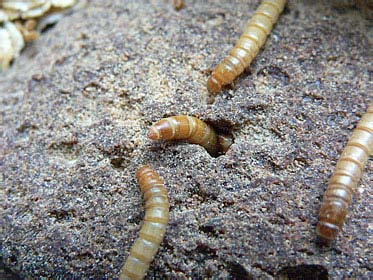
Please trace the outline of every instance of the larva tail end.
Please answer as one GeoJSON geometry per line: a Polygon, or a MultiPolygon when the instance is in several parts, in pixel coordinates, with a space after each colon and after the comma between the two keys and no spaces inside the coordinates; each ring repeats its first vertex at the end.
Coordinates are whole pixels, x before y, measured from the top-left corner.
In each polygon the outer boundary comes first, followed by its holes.
{"type": "Polygon", "coordinates": [[[156,141],[161,139],[161,136],[158,129],[157,129],[153,126],[154,127],[150,127],[148,134],[148,136],[151,140],[156,141]]]}
{"type": "Polygon", "coordinates": [[[221,87],[222,89],[220,82],[213,76],[215,75],[211,75],[208,80],[207,83],[207,87],[210,93],[216,94],[221,91],[221,87]]]}
{"type": "Polygon", "coordinates": [[[338,235],[340,228],[337,226],[333,224],[326,222],[319,221],[317,225],[316,230],[318,237],[318,241],[323,244],[325,245],[329,245],[335,240],[338,235]]]}

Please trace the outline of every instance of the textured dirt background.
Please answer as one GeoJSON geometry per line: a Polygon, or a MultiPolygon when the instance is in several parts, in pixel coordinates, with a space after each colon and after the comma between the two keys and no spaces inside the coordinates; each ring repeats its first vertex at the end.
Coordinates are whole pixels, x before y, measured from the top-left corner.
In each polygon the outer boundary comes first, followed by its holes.
{"type": "Polygon", "coordinates": [[[359,185],[344,230],[331,249],[321,248],[315,242],[315,225],[322,195],[337,160],[352,130],[372,99],[372,55],[369,37],[371,26],[358,10],[336,8],[320,3],[291,1],[250,70],[239,78],[235,85],[217,96],[214,103],[207,105],[208,95],[205,85],[209,69],[217,64],[229,51],[259,2],[187,1],[185,8],[177,12],[170,1],[128,2],[118,0],[108,4],[92,0],[87,8],[66,17],[26,49],[10,70],[0,76],[1,102],[1,249],[5,266],[23,278],[109,278],[117,275],[140,228],[144,213],[140,191],[133,174],[142,163],[150,163],[166,180],[171,203],[170,222],[165,239],[147,275],[164,278],[209,277],[270,279],[286,275],[307,275],[308,279],[372,278],[372,200],[373,160],[369,161],[359,185]],[[235,142],[226,155],[213,159],[202,147],[183,143],[151,143],[146,137],[148,127],[157,119],[176,114],[196,115],[218,128],[234,134],[235,142]]]}

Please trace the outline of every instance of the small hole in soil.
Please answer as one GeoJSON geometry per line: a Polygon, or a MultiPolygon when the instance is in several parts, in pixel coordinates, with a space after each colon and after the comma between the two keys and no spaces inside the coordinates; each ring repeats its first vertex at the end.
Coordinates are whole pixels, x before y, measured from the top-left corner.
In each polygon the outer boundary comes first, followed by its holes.
{"type": "Polygon", "coordinates": [[[232,261],[228,263],[227,264],[227,268],[230,274],[230,278],[228,279],[242,279],[253,280],[254,278],[245,268],[245,267],[238,263],[233,261],[232,261]]]}
{"type": "Polygon", "coordinates": [[[326,268],[320,265],[303,265],[305,264],[291,267],[286,267],[282,269],[277,273],[276,278],[276,279],[283,280],[302,280],[306,279],[311,280],[328,280],[329,276],[328,272],[326,268]]]}
{"type": "Polygon", "coordinates": [[[125,158],[123,157],[115,157],[111,159],[110,160],[111,165],[115,168],[119,168],[123,167],[123,163],[125,162],[125,158]]]}

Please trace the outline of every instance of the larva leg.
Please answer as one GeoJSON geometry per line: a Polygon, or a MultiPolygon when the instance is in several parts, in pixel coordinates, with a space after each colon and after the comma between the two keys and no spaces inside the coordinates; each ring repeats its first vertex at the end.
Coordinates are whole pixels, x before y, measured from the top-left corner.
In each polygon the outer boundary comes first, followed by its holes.
{"type": "Polygon", "coordinates": [[[146,165],[138,170],[136,175],[142,192],[144,197],[146,213],[145,214],[144,223],[139,233],[139,237],[135,242],[130,251],[130,253],[121,271],[120,280],[129,279],[143,279],[163,239],[168,221],[169,217],[169,203],[167,193],[162,180],[157,173],[148,166],[146,165]]]}
{"type": "Polygon", "coordinates": [[[219,92],[223,85],[229,84],[242,73],[245,68],[247,68],[258,53],[260,48],[264,45],[265,41],[273,26],[277,21],[280,14],[284,8],[287,0],[264,0],[258,8],[251,19],[248,22],[243,33],[233,49],[232,49],[230,53],[214,70],[207,82],[207,87],[209,91],[215,94],[219,92]]]}
{"type": "Polygon", "coordinates": [[[225,152],[229,147],[229,142],[227,138],[228,137],[218,136],[212,127],[197,118],[184,115],[179,116],[174,116],[162,119],[151,127],[148,134],[149,138],[156,141],[159,140],[186,140],[190,143],[194,144],[198,144],[202,146],[212,155],[217,155],[221,152],[225,152]]]}
{"type": "Polygon", "coordinates": [[[348,209],[348,207],[352,200],[352,196],[368,158],[373,153],[373,103],[371,103],[366,113],[359,122],[347,144],[336,166],[336,168],[330,180],[322,202],[319,214],[319,221],[317,225],[317,234],[324,243],[330,244],[337,236],[339,231],[343,225],[348,209]]]}

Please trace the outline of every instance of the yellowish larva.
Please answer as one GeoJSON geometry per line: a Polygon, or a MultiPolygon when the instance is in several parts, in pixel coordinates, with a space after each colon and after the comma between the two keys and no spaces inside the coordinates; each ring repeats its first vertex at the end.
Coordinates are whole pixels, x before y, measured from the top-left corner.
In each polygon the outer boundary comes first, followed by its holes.
{"type": "Polygon", "coordinates": [[[373,153],[373,103],[371,103],[366,112],[358,124],[347,144],[337,164],[334,172],[329,182],[327,189],[324,194],[323,201],[319,213],[319,220],[317,226],[317,234],[323,242],[330,244],[336,238],[345,220],[347,213],[349,204],[351,203],[353,193],[356,187],[368,158],[373,153]]]}
{"type": "Polygon", "coordinates": [[[247,68],[258,53],[260,48],[264,45],[267,37],[275,24],[287,1],[285,0],[264,0],[258,8],[251,19],[248,22],[240,38],[228,56],[215,68],[207,82],[207,87],[209,91],[215,94],[219,92],[223,86],[231,83],[235,79],[247,68]]]}
{"type": "Polygon", "coordinates": [[[223,153],[227,151],[232,142],[230,137],[222,135],[218,135],[212,127],[197,118],[185,115],[181,115],[162,119],[153,125],[150,129],[148,134],[149,138],[156,141],[159,140],[187,140],[189,143],[198,144],[204,147],[211,155],[215,156],[223,152],[223,153]]]}
{"type": "Polygon", "coordinates": [[[138,170],[136,175],[145,200],[145,210],[146,208],[144,223],[139,233],[139,237],[135,242],[130,251],[130,253],[122,269],[120,276],[120,280],[129,279],[143,279],[162,241],[165,234],[167,225],[169,218],[169,204],[167,191],[162,180],[156,172],[147,165],[145,165],[138,170]]]}

